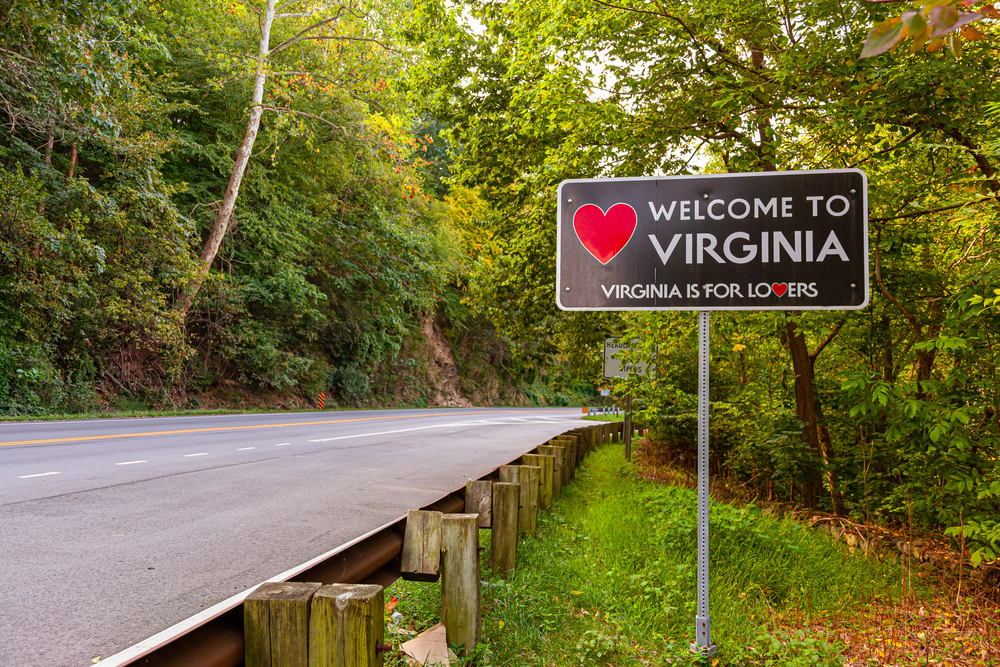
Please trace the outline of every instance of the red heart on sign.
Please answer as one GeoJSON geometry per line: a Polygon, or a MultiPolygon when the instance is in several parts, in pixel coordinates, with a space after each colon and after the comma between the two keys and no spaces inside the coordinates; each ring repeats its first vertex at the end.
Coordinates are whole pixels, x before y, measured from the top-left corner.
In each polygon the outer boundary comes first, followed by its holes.
{"type": "Polygon", "coordinates": [[[627,244],[633,235],[637,225],[637,214],[629,204],[619,203],[610,207],[606,213],[598,206],[589,203],[580,207],[574,214],[573,226],[578,238],[587,250],[599,261],[606,266],[627,244]]]}
{"type": "Polygon", "coordinates": [[[788,283],[772,283],[771,287],[773,292],[776,296],[780,297],[784,296],[788,289],[788,283]]]}

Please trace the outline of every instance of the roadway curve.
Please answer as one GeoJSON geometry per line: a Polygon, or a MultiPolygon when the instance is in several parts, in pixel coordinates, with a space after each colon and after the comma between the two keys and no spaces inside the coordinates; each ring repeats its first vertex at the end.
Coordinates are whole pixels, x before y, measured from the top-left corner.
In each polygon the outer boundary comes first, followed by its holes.
{"type": "Polygon", "coordinates": [[[473,408],[171,417],[144,419],[0,423],[0,664],[27,667],[81,667],[116,653],[196,613],[428,503],[576,425],[578,411],[565,409],[477,409],[473,408]]]}

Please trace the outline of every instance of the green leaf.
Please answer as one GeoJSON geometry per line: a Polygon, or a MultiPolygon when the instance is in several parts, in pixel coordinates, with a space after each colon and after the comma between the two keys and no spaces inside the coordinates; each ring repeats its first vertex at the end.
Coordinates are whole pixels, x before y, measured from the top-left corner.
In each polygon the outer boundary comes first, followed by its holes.
{"type": "Polygon", "coordinates": [[[900,18],[894,18],[883,22],[871,30],[867,37],[860,57],[865,58],[877,56],[890,50],[898,43],[902,36],[903,24],[900,18]]]}
{"type": "Polygon", "coordinates": [[[954,7],[948,6],[934,8],[929,15],[930,22],[935,28],[931,37],[939,37],[952,32],[967,24],[977,21],[984,16],[976,12],[958,12],[954,7]]]}
{"type": "Polygon", "coordinates": [[[950,51],[956,59],[961,57],[962,53],[962,42],[961,37],[957,34],[949,34],[947,38],[950,51]]]}
{"type": "Polygon", "coordinates": [[[927,23],[920,11],[910,11],[904,13],[901,18],[910,35],[915,37],[923,33],[927,27],[927,23]]]}

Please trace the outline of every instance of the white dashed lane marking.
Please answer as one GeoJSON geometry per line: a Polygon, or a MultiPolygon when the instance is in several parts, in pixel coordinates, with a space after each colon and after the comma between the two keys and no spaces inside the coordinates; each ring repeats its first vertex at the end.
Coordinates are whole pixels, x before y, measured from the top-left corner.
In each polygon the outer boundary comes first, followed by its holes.
{"type": "Polygon", "coordinates": [[[237,451],[255,450],[255,447],[245,447],[243,448],[238,448],[237,451]]]}
{"type": "Polygon", "coordinates": [[[184,457],[195,457],[208,455],[208,453],[196,453],[192,454],[184,455],[184,457]]]}
{"type": "Polygon", "coordinates": [[[122,466],[125,465],[130,465],[137,464],[146,463],[149,461],[143,460],[137,460],[135,461],[130,461],[117,463],[116,465],[122,466]]]}
{"type": "Polygon", "coordinates": [[[279,443],[274,446],[287,446],[291,444],[292,443],[279,443]]]}
{"type": "Polygon", "coordinates": [[[20,476],[17,478],[23,479],[55,475],[61,474],[58,472],[45,472],[47,473],[42,473],[20,476]]]}

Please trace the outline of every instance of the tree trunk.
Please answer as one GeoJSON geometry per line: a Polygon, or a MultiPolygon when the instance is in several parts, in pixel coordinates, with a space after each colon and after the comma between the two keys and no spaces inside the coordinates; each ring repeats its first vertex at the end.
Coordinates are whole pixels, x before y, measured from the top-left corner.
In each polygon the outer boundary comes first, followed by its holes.
{"type": "Polygon", "coordinates": [[[266,62],[269,51],[270,33],[275,11],[275,0],[267,0],[266,6],[261,25],[261,36],[249,119],[245,135],[236,157],[226,191],[201,254],[195,277],[179,298],[177,308],[185,317],[205,279],[227,233],[231,220],[242,179],[252,153],[263,111],[262,105],[264,85],[266,78],[266,62]]]}
{"type": "MultiPolygon", "coordinates": [[[[806,443],[815,455],[822,459],[824,466],[826,479],[835,513],[841,516],[844,512],[843,499],[835,472],[831,466],[832,454],[832,442],[827,428],[823,425],[820,409],[815,395],[814,382],[814,357],[809,353],[805,337],[791,319],[786,319],[786,336],[795,376],[795,391],[797,416],[805,425],[804,434],[806,443]]],[[[802,482],[804,504],[814,508],[822,484],[819,472],[814,469],[808,471],[802,482]]]]}

